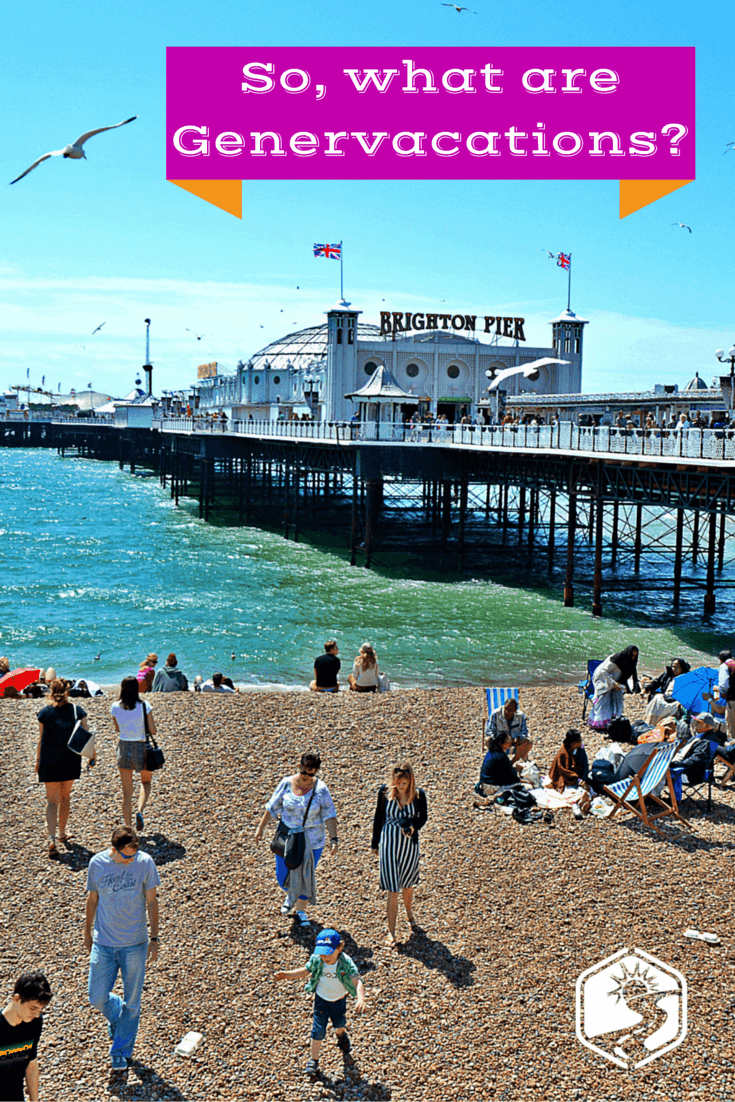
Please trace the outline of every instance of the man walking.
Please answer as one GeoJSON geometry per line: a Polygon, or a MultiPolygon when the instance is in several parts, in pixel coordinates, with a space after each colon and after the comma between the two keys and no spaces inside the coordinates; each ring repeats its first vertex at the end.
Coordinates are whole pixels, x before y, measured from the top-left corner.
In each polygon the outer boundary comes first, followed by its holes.
{"type": "Polygon", "coordinates": [[[89,1002],[106,1017],[111,1041],[110,1056],[112,1070],[124,1071],[131,1058],[139,1023],[143,985],[147,960],[156,961],[158,953],[158,910],[157,889],[161,879],[150,855],[139,852],[139,840],[135,831],[123,825],[113,830],[110,849],[94,856],[88,866],[86,917],[84,937],[85,948],[90,951],[89,1002]],[[124,997],[111,993],[119,971],[122,977],[124,997]]]}
{"type": "Polygon", "coordinates": [[[15,985],[13,995],[0,1015],[0,1099],[15,1102],[24,1099],[24,1081],[30,1102],[37,1102],[39,1095],[39,1067],[37,1048],[43,1025],[42,1013],[53,996],[47,978],[40,971],[21,975],[15,985]]]}

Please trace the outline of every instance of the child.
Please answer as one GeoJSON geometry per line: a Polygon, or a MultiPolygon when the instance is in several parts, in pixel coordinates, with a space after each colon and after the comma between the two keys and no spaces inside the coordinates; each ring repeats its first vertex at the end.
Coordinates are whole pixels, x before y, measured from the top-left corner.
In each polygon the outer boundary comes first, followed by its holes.
{"type": "Polygon", "coordinates": [[[277,981],[287,978],[308,979],[304,989],[315,995],[311,1041],[311,1057],[306,1066],[306,1073],[310,1076],[318,1075],[318,1063],[321,1046],[330,1018],[336,1031],[338,1047],[346,1054],[350,1051],[351,1045],[345,1029],[346,1021],[346,997],[348,993],[356,997],[355,1012],[362,1013],[365,1003],[364,988],[356,966],[349,956],[343,953],[345,943],[338,932],[332,929],[324,929],[318,935],[313,953],[305,967],[286,971],[276,971],[273,978],[277,981]]]}

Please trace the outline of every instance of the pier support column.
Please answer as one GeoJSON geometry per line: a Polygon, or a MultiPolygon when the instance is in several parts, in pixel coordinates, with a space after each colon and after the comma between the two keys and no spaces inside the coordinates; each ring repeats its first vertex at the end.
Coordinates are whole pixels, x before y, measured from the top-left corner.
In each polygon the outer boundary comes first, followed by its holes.
{"type": "Polygon", "coordinates": [[[301,483],[301,472],[299,467],[295,464],[293,474],[294,474],[293,493],[293,536],[294,542],[298,542],[299,536],[299,502],[301,483]]]}
{"type": "Polygon", "coordinates": [[[719,538],[718,543],[718,570],[721,574],[724,566],[725,535],[726,533],[726,515],[723,511],[720,515],[719,538]]]}
{"type": "Polygon", "coordinates": [[[450,532],[451,522],[451,481],[442,481],[442,502],[441,517],[442,523],[441,534],[442,554],[446,552],[450,532]]]}
{"type": "Polygon", "coordinates": [[[460,484],[459,511],[459,527],[458,540],[459,544],[458,565],[458,569],[462,570],[462,562],[464,550],[466,521],[468,497],[468,483],[464,479],[460,484]]]}
{"type": "Polygon", "coordinates": [[[699,523],[700,517],[699,512],[697,509],[694,513],[692,525],[692,538],[691,549],[692,565],[696,567],[699,550],[699,523]]]}
{"type": "Polygon", "coordinates": [[[199,519],[204,519],[204,503],[206,488],[206,483],[205,462],[204,457],[200,458],[199,471],[199,484],[198,507],[198,515],[199,519]]]}
{"type": "Polygon", "coordinates": [[[508,520],[508,508],[509,486],[506,482],[505,486],[501,486],[502,508],[502,543],[507,544],[508,520]]]}
{"type": "MultiPolygon", "coordinates": [[[[350,541],[350,566],[356,566],[358,523],[358,479],[355,465],[353,469],[352,504],[350,541]]],[[[428,503],[428,495],[426,487],[426,483],[424,483],[424,495],[428,503]]]]}
{"type": "Polygon", "coordinates": [[[285,487],[283,522],[284,538],[288,540],[289,534],[289,516],[291,505],[291,473],[290,466],[284,464],[284,489],[285,487]]]}
{"type": "Polygon", "coordinates": [[[595,551],[593,585],[592,615],[598,617],[602,615],[601,595],[602,585],[602,556],[603,534],[603,502],[600,496],[595,503],[595,551]]]}
{"type": "Polygon", "coordinates": [[[382,479],[366,479],[365,527],[365,568],[369,569],[373,552],[378,513],[382,499],[382,479]]]}
{"type": "Polygon", "coordinates": [[[531,556],[533,549],[535,537],[535,530],[538,519],[538,499],[539,491],[532,488],[530,496],[530,507],[528,515],[528,541],[529,557],[531,556]]]}
{"type": "Polygon", "coordinates": [[[717,529],[717,516],[714,512],[709,514],[709,528],[706,587],[704,602],[704,616],[712,616],[715,612],[716,601],[714,587],[717,529]]]}
{"type": "Polygon", "coordinates": [[[569,493],[568,506],[568,527],[567,548],[566,571],[563,602],[565,607],[574,607],[574,600],[573,574],[574,570],[574,551],[576,520],[576,508],[577,502],[576,495],[573,491],[569,493]]]}
{"type": "Polygon", "coordinates": [[[520,547],[522,543],[526,509],[526,486],[521,486],[519,494],[518,517],[518,546],[520,547]]]}
{"type": "Polygon", "coordinates": [[[616,499],[613,504],[611,543],[611,566],[613,570],[616,569],[619,540],[618,530],[619,526],[619,503],[616,499]]]}
{"type": "Polygon", "coordinates": [[[547,553],[548,559],[548,568],[550,574],[553,569],[555,546],[555,532],[556,510],[556,491],[552,490],[550,494],[549,507],[549,527],[547,553]]]}
{"type": "Polygon", "coordinates": [[[642,544],[642,505],[638,504],[636,507],[635,532],[634,555],[634,573],[637,574],[640,572],[640,567],[642,544]]]}
{"type": "Polygon", "coordinates": [[[678,612],[680,604],[681,581],[683,550],[684,509],[677,509],[675,554],[674,565],[673,598],[673,610],[678,612]]]}

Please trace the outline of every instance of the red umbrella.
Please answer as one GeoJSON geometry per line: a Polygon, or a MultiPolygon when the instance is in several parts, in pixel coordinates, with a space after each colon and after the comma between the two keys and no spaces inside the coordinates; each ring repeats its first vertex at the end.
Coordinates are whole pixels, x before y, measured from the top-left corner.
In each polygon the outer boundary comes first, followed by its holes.
{"type": "Polygon", "coordinates": [[[14,687],[18,692],[22,692],[24,688],[38,680],[43,670],[36,668],[29,669],[23,668],[18,668],[11,671],[0,678],[0,698],[4,695],[5,690],[9,687],[14,687]]]}

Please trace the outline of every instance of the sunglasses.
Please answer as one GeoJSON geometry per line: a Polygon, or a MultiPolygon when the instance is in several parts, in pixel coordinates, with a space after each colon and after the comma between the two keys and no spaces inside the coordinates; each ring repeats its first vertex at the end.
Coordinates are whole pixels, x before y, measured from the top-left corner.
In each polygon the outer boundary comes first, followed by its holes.
{"type": "Polygon", "coordinates": [[[303,769],[299,769],[299,776],[314,777],[317,775],[317,771],[308,771],[303,769]]]}
{"type": "Polygon", "coordinates": [[[129,848],[130,844],[129,844],[121,848],[117,846],[114,847],[115,849],[124,860],[132,860],[136,855],[138,851],[139,847],[135,846],[135,852],[129,855],[124,853],[123,849],[129,848]]]}

